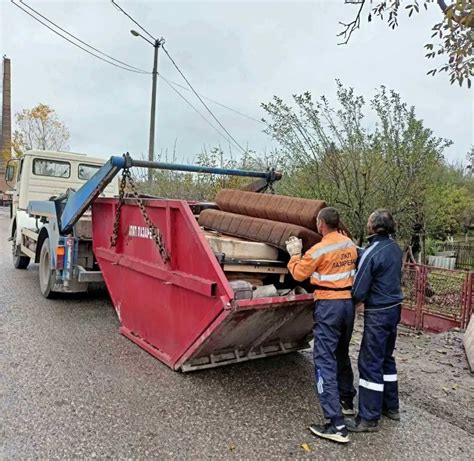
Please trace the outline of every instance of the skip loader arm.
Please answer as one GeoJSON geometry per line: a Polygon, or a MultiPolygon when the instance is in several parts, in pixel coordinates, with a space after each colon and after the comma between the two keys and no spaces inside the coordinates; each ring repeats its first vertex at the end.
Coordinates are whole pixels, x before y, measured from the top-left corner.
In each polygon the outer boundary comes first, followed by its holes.
{"type": "Polygon", "coordinates": [[[122,156],[112,156],[77,192],[69,191],[64,199],[64,205],[61,212],[58,213],[60,216],[59,222],[60,232],[63,235],[70,233],[74,225],[80,218],[88,208],[114,178],[118,174],[121,169],[133,167],[148,168],[189,172],[260,178],[264,179],[270,184],[282,177],[281,173],[270,170],[262,172],[191,165],[185,165],[157,162],[153,162],[142,160],[135,160],[129,156],[129,153],[122,156]]]}
{"type": "Polygon", "coordinates": [[[64,235],[70,233],[74,225],[80,218],[92,203],[103,191],[114,178],[122,168],[128,167],[131,158],[127,156],[120,157],[118,156],[112,156],[80,189],[75,192],[68,192],[65,201],[65,205],[60,216],[59,223],[60,233],[64,235]]]}

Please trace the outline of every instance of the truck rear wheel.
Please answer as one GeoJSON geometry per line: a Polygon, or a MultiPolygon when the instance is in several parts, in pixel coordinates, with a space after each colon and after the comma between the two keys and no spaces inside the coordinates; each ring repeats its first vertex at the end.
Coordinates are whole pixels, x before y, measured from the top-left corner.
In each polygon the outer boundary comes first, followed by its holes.
{"type": "Polygon", "coordinates": [[[39,282],[41,294],[48,299],[52,298],[57,294],[52,289],[54,284],[55,276],[55,270],[51,270],[51,258],[50,251],[49,238],[46,238],[43,242],[40,253],[39,264],[39,282]]]}
{"type": "Polygon", "coordinates": [[[16,229],[13,236],[12,245],[12,255],[14,267],[17,269],[27,269],[28,266],[30,262],[30,258],[27,256],[18,255],[19,251],[16,241],[17,236],[17,232],[16,229]]]}

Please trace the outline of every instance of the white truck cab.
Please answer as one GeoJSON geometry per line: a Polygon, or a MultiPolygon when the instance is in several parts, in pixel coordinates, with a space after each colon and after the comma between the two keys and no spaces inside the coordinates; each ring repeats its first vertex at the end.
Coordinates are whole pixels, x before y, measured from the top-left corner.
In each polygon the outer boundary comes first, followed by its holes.
{"type": "MultiPolygon", "coordinates": [[[[26,269],[32,259],[38,263],[38,252],[27,244],[27,240],[31,242],[31,235],[40,233],[43,222],[36,217],[29,216],[27,211],[28,203],[35,200],[48,200],[53,197],[62,195],[69,189],[77,190],[99,170],[108,159],[90,157],[84,154],[61,152],[33,150],[27,152],[16,161],[16,184],[13,191],[11,211],[10,236],[12,243],[13,262],[17,269],[26,269]]],[[[118,194],[118,181],[112,181],[104,190],[103,196],[113,196],[118,194]]],[[[90,220],[90,216],[85,215],[84,220],[90,220]]]]}

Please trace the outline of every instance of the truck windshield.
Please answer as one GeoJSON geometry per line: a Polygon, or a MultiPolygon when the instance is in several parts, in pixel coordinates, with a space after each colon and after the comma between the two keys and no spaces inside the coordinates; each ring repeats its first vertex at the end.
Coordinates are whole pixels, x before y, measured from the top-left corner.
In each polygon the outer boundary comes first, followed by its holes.
{"type": "Polygon", "coordinates": [[[42,159],[37,158],[33,160],[33,172],[35,175],[55,177],[62,178],[69,178],[70,174],[71,166],[69,162],[59,161],[56,160],[42,159]]]}
{"type": "Polygon", "coordinates": [[[97,165],[81,164],[79,164],[78,171],[78,175],[79,179],[85,180],[89,180],[97,171],[101,167],[97,165]]]}

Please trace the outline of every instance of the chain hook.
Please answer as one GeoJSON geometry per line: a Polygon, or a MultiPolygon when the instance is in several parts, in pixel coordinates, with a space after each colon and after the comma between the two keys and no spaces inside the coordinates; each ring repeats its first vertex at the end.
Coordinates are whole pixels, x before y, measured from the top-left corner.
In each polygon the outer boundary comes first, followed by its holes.
{"type": "Polygon", "coordinates": [[[125,190],[127,183],[130,184],[131,192],[136,201],[143,218],[150,232],[151,236],[158,248],[161,256],[164,262],[167,263],[170,261],[170,256],[165,246],[162,234],[153,223],[149,217],[144,204],[140,196],[137,191],[135,183],[128,167],[123,169],[119,192],[119,196],[112,236],[111,239],[111,246],[115,247],[117,243],[120,224],[121,210],[124,202],[125,194],[125,190]]]}

